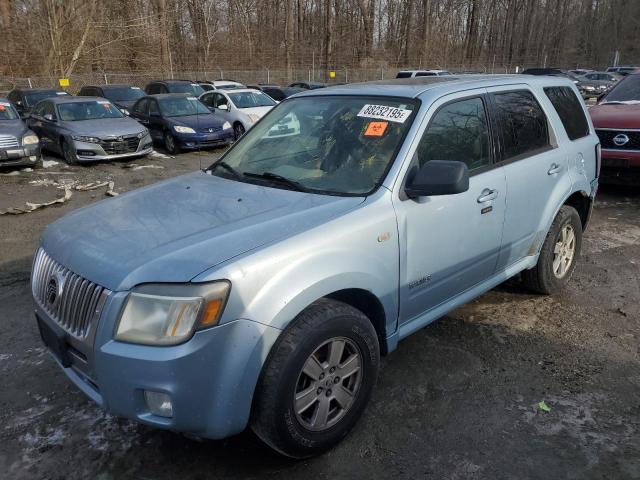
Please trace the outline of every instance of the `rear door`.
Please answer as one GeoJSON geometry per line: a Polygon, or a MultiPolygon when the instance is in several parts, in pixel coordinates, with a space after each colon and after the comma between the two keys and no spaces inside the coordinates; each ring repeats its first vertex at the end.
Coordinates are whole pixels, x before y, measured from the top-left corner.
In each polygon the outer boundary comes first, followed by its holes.
{"type": "Polygon", "coordinates": [[[563,201],[572,186],[568,171],[568,152],[558,144],[558,137],[551,124],[547,111],[551,108],[541,92],[523,85],[489,88],[492,108],[497,121],[500,144],[500,164],[504,167],[507,185],[506,211],[502,249],[498,262],[498,269],[502,270],[529,256],[537,254],[546,236],[548,226],[546,221],[563,201]]]}
{"type": "Polygon", "coordinates": [[[394,200],[399,226],[401,258],[400,265],[401,282],[400,289],[400,324],[407,324],[492,276],[494,272],[500,248],[505,211],[506,184],[503,169],[494,163],[494,144],[491,133],[492,129],[488,114],[488,100],[484,90],[475,92],[464,92],[444,97],[433,104],[428,124],[421,135],[404,182],[424,163],[433,160],[452,160],[467,163],[470,175],[469,190],[460,194],[413,199],[400,197],[394,200]]]}

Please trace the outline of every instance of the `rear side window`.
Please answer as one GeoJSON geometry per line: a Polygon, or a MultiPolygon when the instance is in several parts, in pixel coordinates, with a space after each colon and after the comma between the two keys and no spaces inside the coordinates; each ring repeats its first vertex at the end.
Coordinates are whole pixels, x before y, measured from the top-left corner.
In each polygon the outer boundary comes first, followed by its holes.
{"type": "Polygon", "coordinates": [[[470,171],[487,166],[491,164],[490,141],[489,129],[484,104],[481,98],[470,98],[447,104],[437,111],[428,126],[420,142],[417,152],[420,167],[429,160],[443,160],[460,161],[466,163],[470,171]]]}
{"type": "Polygon", "coordinates": [[[562,122],[568,136],[572,141],[589,135],[589,126],[581,104],[573,90],[568,87],[546,87],[544,91],[557,112],[562,122]]]}
{"type": "Polygon", "coordinates": [[[397,78],[411,78],[412,74],[412,72],[399,72],[396,77],[397,78]]]}
{"type": "Polygon", "coordinates": [[[512,158],[531,153],[549,146],[549,139],[547,118],[539,104],[531,92],[525,90],[492,94],[502,136],[504,151],[504,159],[512,158]]]}

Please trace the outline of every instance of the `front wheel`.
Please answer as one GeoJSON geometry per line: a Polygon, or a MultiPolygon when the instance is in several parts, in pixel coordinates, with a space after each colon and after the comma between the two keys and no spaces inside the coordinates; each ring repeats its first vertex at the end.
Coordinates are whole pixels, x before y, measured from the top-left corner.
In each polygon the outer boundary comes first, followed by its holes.
{"type": "Polygon", "coordinates": [[[546,294],[552,294],[557,292],[565,286],[574,270],[581,249],[582,235],[582,224],[578,212],[571,206],[563,205],[553,222],[545,240],[542,246],[538,262],[535,267],[522,273],[523,281],[526,287],[536,292],[546,294]]]}
{"type": "Polygon", "coordinates": [[[237,140],[245,133],[245,129],[243,125],[239,123],[236,123],[234,126],[234,136],[235,140],[237,140]]]}
{"type": "Polygon", "coordinates": [[[67,164],[72,165],[76,165],[78,162],[77,153],[72,141],[62,140],[62,148],[63,156],[67,164]]]}
{"type": "Polygon", "coordinates": [[[283,333],[269,355],[258,384],[252,412],[252,429],[263,441],[279,452],[293,458],[306,458],[327,450],[343,439],[355,424],[365,409],[376,381],[379,367],[379,346],[376,332],[368,318],[360,311],[344,303],[323,298],[303,311],[283,333]]]}
{"type": "Polygon", "coordinates": [[[165,132],[164,137],[164,146],[168,153],[176,155],[180,153],[180,148],[174,136],[169,132],[165,132]]]}

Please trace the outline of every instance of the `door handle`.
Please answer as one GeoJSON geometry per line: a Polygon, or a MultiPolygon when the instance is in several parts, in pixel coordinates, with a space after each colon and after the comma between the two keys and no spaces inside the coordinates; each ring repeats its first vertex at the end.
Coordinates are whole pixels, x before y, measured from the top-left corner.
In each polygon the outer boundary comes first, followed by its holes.
{"type": "Polygon", "coordinates": [[[549,175],[553,175],[561,172],[563,168],[559,165],[555,163],[553,163],[550,167],[547,173],[549,175]]]}
{"type": "Polygon", "coordinates": [[[479,203],[483,203],[494,199],[497,198],[499,192],[497,190],[493,189],[485,188],[477,199],[478,204],[479,203]]]}

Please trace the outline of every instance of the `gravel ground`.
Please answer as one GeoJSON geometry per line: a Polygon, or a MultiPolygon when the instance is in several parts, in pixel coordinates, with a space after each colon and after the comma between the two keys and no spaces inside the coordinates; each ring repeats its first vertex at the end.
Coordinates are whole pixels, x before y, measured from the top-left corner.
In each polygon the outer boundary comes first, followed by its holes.
{"type": "MultiPolygon", "coordinates": [[[[32,255],[43,227],[63,214],[105,197],[106,187],[84,192],[74,191],[68,202],[25,214],[0,216],[0,297],[4,329],[0,337],[0,373],[5,380],[0,391],[0,479],[107,479],[310,478],[559,479],[640,479],[640,189],[602,188],[577,269],[566,292],[553,298],[529,294],[512,280],[401,342],[398,350],[384,359],[379,383],[369,408],[351,435],[333,451],[315,459],[295,463],[273,453],[247,432],[224,441],[199,441],[109,416],[89,401],[69,382],[43,348],[31,312],[28,278],[32,255]],[[535,407],[543,399],[550,408],[548,414],[535,407]]],[[[118,193],[208,165],[220,151],[167,157],[156,156],[123,164],[114,163],[68,168],[61,162],[42,171],[0,176],[0,210],[56,199],[65,191],[52,186],[30,184],[31,180],[51,179],[58,183],[112,181],[118,193]],[[122,168],[132,163],[163,168],[122,168]]]]}

